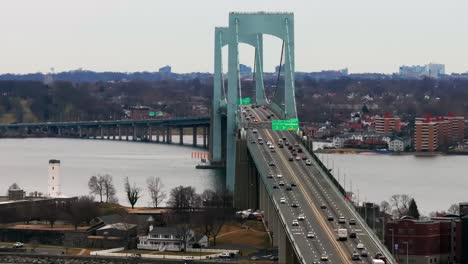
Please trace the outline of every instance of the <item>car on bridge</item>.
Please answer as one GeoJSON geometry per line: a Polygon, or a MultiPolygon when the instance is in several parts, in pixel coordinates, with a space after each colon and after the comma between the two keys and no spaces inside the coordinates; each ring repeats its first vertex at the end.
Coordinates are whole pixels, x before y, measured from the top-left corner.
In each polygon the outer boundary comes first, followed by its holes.
{"type": "Polygon", "coordinates": [[[255,128],[253,128],[252,133],[258,133],[258,130],[255,128]]]}
{"type": "Polygon", "coordinates": [[[297,218],[299,221],[304,221],[305,219],[305,215],[303,214],[299,214],[297,218]]]}
{"type": "Polygon", "coordinates": [[[281,180],[279,183],[279,186],[284,186],[285,184],[285,182],[281,180]]]}
{"type": "Polygon", "coordinates": [[[299,222],[297,220],[293,220],[292,222],[292,226],[299,226],[299,222]]]}
{"type": "Polygon", "coordinates": [[[277,189],[280,188],[276,185],[273,185],[272,187],[273,189],[277,189]]]}
{"type": "Polygon", "coordinates": [[[276,177],[278,178],[282,178],[284,176],[281,174],[277,174],[276,177]]]}
{"type": "Polygon", "coordinates": [[[291,207],[296,208],[300,207],[299,206],[297,203],[293,203],[292,202],[291,207]]]}
{"type": "Polygon", "coordinates": [[[356,248],[360,250],[364,249],[364,244],[362,243],[358,243],[356,247],[356,248]]]}
{"type": "Polygon", "coordinates": [[[315,238],[315,234],[311,231],[309,231],[306,236],[308,238],[315,238]]]}
{"type": "Polygon", "coordinates": [[[321,261],[328,261],[328,255],[326,254],[322,254],[320,258],[321,261]]]}
{"type": "Polygon", "coordinates": [[[275,166],[275,165],[274,161],[270,161],[269,164],[269,166],[275,166]]]}
{"type": "Polygon", "coordinates": [[[353,260],[361,260],[360,255],[359,253],[355,252],[353,252],[351,258],[353,260]]]}
{"type": "Polygon", "coordinates": [[[366,250],[362,250],[361,253],[361,257],[368,257],[368,251],[366,250]]]}
{"type": "Polygon", "coordinates": [[[286,203],[286,198],[282,197],[281,199],[280,197],[280,203],[282,204],[286,203]]]}
{"type": "Polygon", "coordinates": [[[338,223],[341,224],[345,224],[346,222],[346,218],[342,216],[340,216],[338,220],[338,223]]]}
{"type": "Polygon", "coordinates": [[[267,175],[267,178],[271,178],[269,179],[273,178],[273,174],[271,173],[267,175]]]}
{"type": "Polygon", "coordinates": [[[293,157],[289,157],[288,160],[290,161],[294,161],[294,158],[293,157]]]}
{"type": "Polygon", "coordinates": [[[302,160],[300,156],[296,156],[296,159],[297,161],[301,161],[302,160]]]}
{"type": "Polygon", "coordinates": [[[352,238],[357,238],[357,233],[355,231],[351,231],[349,237],[352,238]]]}
{"type": "Polygon", "coordinates": [[[307,167],[308,166],[311,166],[312,164],[311,160],[307,159],[306,162],[307,167]]]}
{"type": "Polygon", "coordinates": [[[251,143],[254,144],[257,142],[254,140],[252,140],[251,143]]]}
{"type": "Polygon", "coordinates": [[[349,225],[356,225],[356,220],[354,219],[350,219],[349,221],[349,225]]]}
{"type": "Polygon", "coordinates": [[[329,214],[327,217],[328,222],[329,221],[333,221],[334,219],[333,215],[329,214]]]}
{"type": "Polygon", "coordinates": [[[289,183],[286,188],[287,191],[292,191],[292,187],[289,183]]]}

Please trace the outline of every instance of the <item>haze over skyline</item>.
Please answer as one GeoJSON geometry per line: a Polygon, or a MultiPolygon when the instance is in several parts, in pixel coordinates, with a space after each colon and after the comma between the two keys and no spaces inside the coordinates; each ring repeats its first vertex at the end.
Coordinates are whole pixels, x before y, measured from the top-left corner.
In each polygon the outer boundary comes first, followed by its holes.
{"type": "MultiPolygon", "coordinates": [[[[466,13],[468,2],[461,0],[440,1],[434,0],[397,0],[384,2],[372,0],[351,1],[343,0],[320,1],[302,0],[292,1],[270,0],[205,0],[193,1],[173,0],[169,1],[151,0],[132,1],[128,0],[72,1],[48,0],[35,1],[19,0],[7,0],[0,3],[0,31],[2,38],[0,46],[0,73],[17,73],[48,72],[52,66],[57,71],[66,71],[80,68],[98,71],[156,71],[159,67],[170,64],[175,72],[213,72],[213,44],[214,26],[227,26],[229,11],[270,11],[295,12],[296,71],[317,71],[331,69],[349,68],[350,72],[379,72],[388,73],[397,72],[399,66],[421,64],[433,62],[446,64],[447,73],[468,71],[468,17],[466,13]]],[[[279,62],[282,42],[272,37],[265,37],[265,71],[272,71],[279,62]]],[[[240,62],[252,66],[253,62],[253,49],[241,45],[240,62]]]]}

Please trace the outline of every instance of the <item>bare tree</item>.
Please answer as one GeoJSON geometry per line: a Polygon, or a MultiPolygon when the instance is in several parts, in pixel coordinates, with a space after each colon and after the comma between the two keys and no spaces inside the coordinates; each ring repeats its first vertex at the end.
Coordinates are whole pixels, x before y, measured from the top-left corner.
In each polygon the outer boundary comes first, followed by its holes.
{"type": "Polygon", "coordinates": [[[380,205],[380,209],[382,213],[391,214],[392,209],[390,203],[386,201],[382,201],[380,205]]]}
{"type": "Polygon", "coordinates": [[[76,230],[80,224],[84,223],[89,224],[91,221],[93,219],[99,215],[99,209],[95,202],[93,196],[80,196],[77,200],[69,204],[67,212],[68,213],[70,222],[74,225],[75,229],[76,230]]]}
{"type": "Polygon", "coordinates": [[[106,203],[108,203],[114,200],[116,194],[116,190],[114,185],[113,182],[113,178],[111,175],[107,174],[106,174],[102,176],[98,176],[102,179],[103,187],[103,194],[105,195],[106,199],[106,203]]]}
{"type": "Polygon", "coordinates": [[[48,210],[44,210],[42,214],[44,218],[48,221],[51,228],[53,228],[56,221],[58,220],[60,212],[60,209],[57,203],[53,203],[46,209],[48,210]]]}
{"type": "Polygon", "coordinates": [[[128,177],[126,177],[126,179],[124,183],[125,191],[127,195],[128,202],[131,204],[133,210],[134,206],[141,197],[141,188],[137,187],[135,183],[131,184],[130,183],[128,177]]]}
{"type": "Polygon", "coordinates": [[[394,194],[396,195],[392,195],[390,199],[390,203],[392,207],[392,212],[394,217],[399,218],[400,218],[408,214],[409,206],[411,199],[412,199],[409,195],[405,194],[394,194]]]}
{"type": "Polygon", "coordinates": [[[456,215],[460,214],[460,208],[458,204],[453,204],[448,208],[447,212],[451,214],[456,214],[456,215]]]}
{"type": "Polygon", "coordinates": [[[151,201],[153,207],[158,207],[166,198],[166,193],[162,190],[164,186],[162,182],[160,177],[149,177],[147,180],[147,186],[151,201]]]}
{"type": "Polygon", "coordinates": [[[97,175],[99,176],[91,176],[91,177],[88,182],[88,186],[91,194],[96,195],[100,197],[100,201],[101,203],[103,202],[104,190],[104,183],[101,175],[97,175]]]}
{"type": "Polygon", "coordinates": [[[183,186],[179,186],[172,189],[170,193],[170,197],[168,203],[169,206],[176,209],[189,210],[200,207],[202,202],[200,196],[196,193],[195,188],[189,186],[185,187],[183,186]]]}

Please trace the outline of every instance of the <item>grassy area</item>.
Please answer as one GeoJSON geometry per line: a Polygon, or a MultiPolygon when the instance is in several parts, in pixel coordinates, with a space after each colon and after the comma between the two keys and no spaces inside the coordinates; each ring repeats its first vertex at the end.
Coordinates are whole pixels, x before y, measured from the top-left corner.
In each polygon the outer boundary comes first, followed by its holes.
{"type": "MultiPolygon", "coordinates": [[[[48,224],[28,224],[30,225],[24,224],[15,224],[8,227],[11,229],[34,230],[38,230],[59,231],[75,231],[75,227],[72,225],[55,225],[51,228],[52,227],[48,224]]],[[[85,230],[90,227],[85,226],[81,226],[76,230],[81,231],[85,231],[85,230]]]]}
{"type": "Polygon", "coordinates": [[[182,256],[205,256],[213,254],[214,253],[204,252],[174,252],[166,251],[162,252],[160,251],[140,250],[122,250],[114,253],[121,253],[138,254],[142,254],[161,255],[182,256]]]}
{"type": "Polygon", "coordinates": [[[223,226],[223,227],[217,239],[217,245],[242,245],[258,249],[269,248],[271,245],[268,234],[265,230],[262,222],[258,221],[246,221],[243,227],[237,223],[233,223],[223,226]]]}

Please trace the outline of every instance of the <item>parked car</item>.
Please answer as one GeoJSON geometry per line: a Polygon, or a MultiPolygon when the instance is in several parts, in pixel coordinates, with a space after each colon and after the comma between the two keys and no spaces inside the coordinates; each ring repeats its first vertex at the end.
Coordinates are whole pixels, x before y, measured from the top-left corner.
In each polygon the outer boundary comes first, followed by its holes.
{"type": "Polygon", "coordinates": [[[20,242],[17,242],[13,244],[13,248],[21,248],[25,245],[24,244],[20,242]]]}

